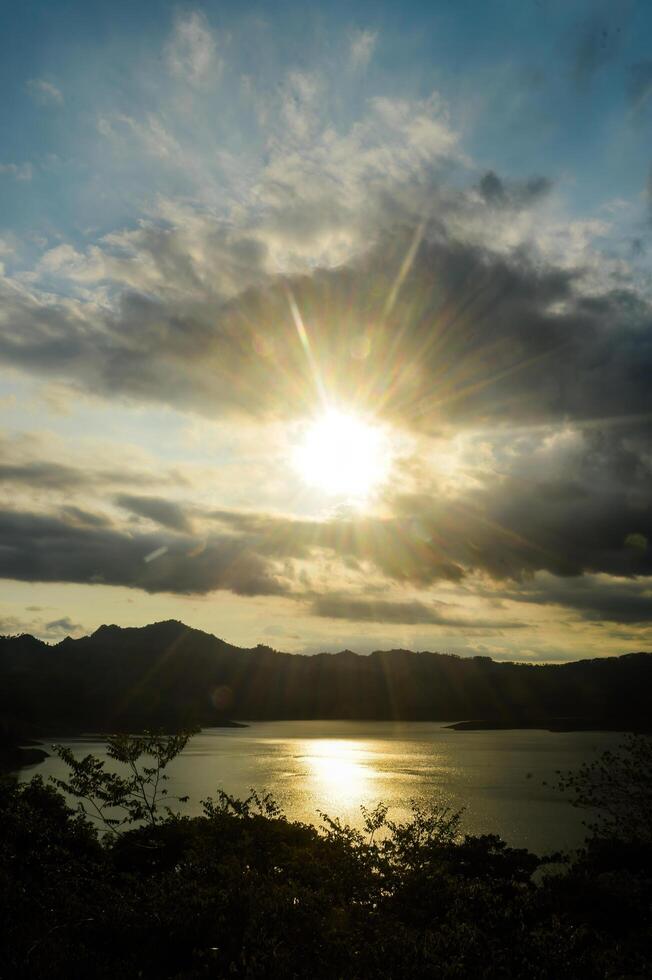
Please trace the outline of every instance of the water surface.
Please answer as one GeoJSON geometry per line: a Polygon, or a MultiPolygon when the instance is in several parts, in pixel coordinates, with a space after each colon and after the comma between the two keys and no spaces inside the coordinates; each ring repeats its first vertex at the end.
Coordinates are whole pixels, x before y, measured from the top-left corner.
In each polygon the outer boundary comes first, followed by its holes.
{"type": "MultiPolygon", "coordinates": [[[[621,734],[588,732],[556,733],[534,730],[459,732],[447,728],[445,723],[416,723],[325,721],[258,722],[242,729],[206,729],[192,739],[185,751],[170,767],[169,793],[191,796],[185,812],[201,813],[201,800],[214,794],[218,786],[237,796],[247,796],[251,788],[271,792],[290,818],[318,824],[320,810],[355,824],[361,823],[360,805],[372,806],[381,801],[389,805],[395,819],[405,816],[411,799],[465,809],[463,827],[469,833],[498,833],[512,844],[540,852],[578,847],[584,836],[582,821],[587,815],[576,810],[544,781],[554,779],[555,770],[569,770],[622,741],[621,734]]],[[[104,743],[95,739],[60,739],[80,756],[91,752],[106,759],[104,743]]],[[[20,774],[23,780],[38,772],[45,776],[65,776],[66,768],[58,758],[52,757],[20,774]]]]}

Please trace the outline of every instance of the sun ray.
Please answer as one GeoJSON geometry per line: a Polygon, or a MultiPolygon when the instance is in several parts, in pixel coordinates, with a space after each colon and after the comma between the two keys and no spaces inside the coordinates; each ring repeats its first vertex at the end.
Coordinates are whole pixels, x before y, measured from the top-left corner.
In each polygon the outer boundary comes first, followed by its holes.
{"type": "Polygon", "coordinates": [[[303,349],[311,369],[312,373],[322,405],[326,406],[327,402],[326,391],[318,364],[313,352],[309,335],[305,326],[300,310],[292,292],[288,287],[286,291],[290,309],[297,332],[303,349]]]}

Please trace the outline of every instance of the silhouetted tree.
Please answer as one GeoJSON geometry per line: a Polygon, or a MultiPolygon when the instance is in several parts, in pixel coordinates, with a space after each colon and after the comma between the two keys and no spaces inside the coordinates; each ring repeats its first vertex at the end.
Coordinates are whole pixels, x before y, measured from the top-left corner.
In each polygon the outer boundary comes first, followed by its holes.
{"type": "Polygon", "coordinates": [[[57,787],[78,800],[78,808],[83,814],[101,822],[107,830],[116,833],[126,824],[142,822],[155,826],[161,819],[161,808],[168,818],[173,813],[168,805],[161,807],[164,801],[186,802],[189,797],[171,796],[163,785],[169,778],[165,771],[170,762],[183,751],[192,733],[188,732],[170,735],[145,732],[141,735],[114,735],[107,738],[107,751],[110,758],[127,766],[127,776],[105,770],[105,762],[89,754],[77,760],[70,748],[59,745],[53,746],[55,752],[70,768],[69,779],[51,778],[57,787]],[[153,765],[144,765],[140,761],[142,757],[151,758],[153,765]],[[117,811],[122,811],[120,816],[114,815],[117,811]]]}
{"type": "Polygon", "coordinates": [[[559,774],[558,786],[563,792],[570,793],[572,806],[593,810],[596,817],[585,825],[596,836],[630,841],[652,843],[652,737],[644,735],[628,735],[618,750],[606,750],[595,760],[585,763],[574,771],[559,774]]]}
{"type": "MultiPolygon", "coordinates": [[[[204,803],[204,816],[192,818],[174,813],[165,803],[163,770],[188,741],[184,736],[122,736],[111,739],[110,758],[126,767],[126,776],[107,773],[104,764],[90,755],[80,761],[61,751],[72,772],[69,779],[57,782],[81,804],[75,811],[54,788],[36,778],[27,784],[0,779],[0,977],[10,980],[201,980],[208,977],[256,980],[290,976],[296,980],[402,980],[406,977],[493,980],[581,980],[652,976],[652,865],[643,846],[598,838],[599,848],[588,847],[559,874],[535,877],[542,860],[524,850],[512,848],[495,835],[469,836],[462,831],[460,814],[438,806],[415,806],[405,821],[392,821],[384,805],[364,811],[361,830],[324,815],[322,828],[288,821],[271,798],[254,793],[243,801],[222,792],[204,803]],[[114,832],[100,834],[87,818],[92,813],[114,832]],[[112,823],[111,806],[122,808],[118,823],[112,823]]],[[[649,783],[649,744],[633,743],[602,762],[608,773],[589,783],[600,790],[626,778],[630,787],[642,773],[649,783]]],[[[597,772],[589,766],[579,770],[568,785],[582,787],[597,772]]]]}

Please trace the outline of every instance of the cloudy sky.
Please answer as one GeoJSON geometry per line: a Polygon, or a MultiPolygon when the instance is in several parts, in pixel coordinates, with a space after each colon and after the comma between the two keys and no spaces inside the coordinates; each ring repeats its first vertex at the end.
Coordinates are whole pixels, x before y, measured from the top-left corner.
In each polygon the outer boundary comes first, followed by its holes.
{"type": "Polygon", "coordinates": [[[24,0],[0,11],[0,633],[31,632],[53,641],[110,623],[133,626],[173,617],[247,647],[262,643],[291,652],[408,647],[542,662],[607,655],[652,648],[652,124],[652,10],[646,0],[503,0],[384,3],[197,3],[24,0]]]}

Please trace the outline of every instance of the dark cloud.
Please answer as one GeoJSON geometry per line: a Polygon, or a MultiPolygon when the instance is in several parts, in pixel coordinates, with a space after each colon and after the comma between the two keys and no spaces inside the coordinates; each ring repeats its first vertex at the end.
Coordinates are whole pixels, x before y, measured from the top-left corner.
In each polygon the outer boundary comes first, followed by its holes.
{"type": "Polygon", "coordinates": [[[574,443],[572,456],[549,447],[543,461],[529,454],[507,453],[522,461],[523,474],[482,471],[476,475],[476,486],[450,498],[431,492],[396,495],[386,501],[393,512],[389,517],[342,518],[321,522],[214,511],[213,518],[247,536],[259,554],[302,557],[325,551],[344,559],[368,562],[389,579],[422,588],[442,579],[460,583],[471,572],[481,572],[498,581],[523,580],[543,570],[566,580],[596,573],[639,579],[652,576],[652,460],[649,422],[620,428],[588,428],[574,443]]]}
{"type": "Polygon", "coordinates": [[[652,575],[652,548],[640,543],[652,541],[652,514],[644,482],[636,486],[609,486],[606,481],[594,487],[580,486],[571,479],[555,481],[496,476],[481,489],[453,503],[442,506],[428,496],[397,498],[395,507],[405,515],[406,522],[412,521],[433,549],[442,549],[462,568],[485,572],[495,579],[516,579],[544,570],[558,576],[573,577],[589,572],[631,577],[652,575]]]}
{"type": "Polygon", "coordinates": [[[443,603],[426,604],[418,601],[405,602],[351,597],[336,593],[316,596],[311,605],[311,612],[316,616],[362,622],[415,625],[420,624],[430,624],[470,630],[495,630],[524,628],[526,623],[482,619],[478,617],[465,617],[452,614],[447,604],[443,603]]]}
{"type": "Polygon", "coordinates": [[[67,505],[61,508],[61,512],[65,519],[75,524],[93,527],[110,527],[112,522],[104,515],[90,512],[81,508],[71,505],[67,505]]]}
{"type": "MultiPolygon", "coordinates": [[[[374,197],[376,246],[337,267],[284,278],[266,275],[264,248],[249,238],[217,234],[211,250],[217,277],[226,267],[231,288],[212,286],[174,230],[144,229],[133,248],[160,272],[159,285],[140,291],[113,281],[113,308],[51,300],[35,303],[17,288],[6,291],[0,360],[33,372],[67,379],[97,394],[172,405],[214,416],[240,414],[255,418],[295,417],[315,411],[318,383],[336,400],[368,410],[416,433],[484,432],[492,447],[503,447],[495,462],[479,463],[473,489],[460,487],[455,498],[425,484],[422,493],[394,495],[385,517],[343,517],[323,522],[219,511],[209,516],[222,527],[202,544],[188,532],[208,516],[160,497],[126,493],[115,499],[132,514],[154,520],[171,533],[129,535],[68,507],[64,519],[10,514],[0,557],[2,574],[28,580],[103,581],[156,591],[206,592],[223,587],[244,594],[293,594],[272,571],[279,561],[308,559],[325,553],[352,565],[365,562],[392,581],[422,589],[439,580],[461,583],[472,571],[500,580],[523,580],[542,571],[567,579],[595,573],[634,578],[652,575],[651,529],[652,316],[648,301],[632,288],[593,287],[598,276],[545,262],[530,248],[503,253],[465,232],[470,222],[499,230],[507,209],[529,208],[549,189],[544,177],[517,185],[488,172],[473,190],[447,195],[433,184],[426,220],[415,230],[415,210],[424,209],[424,192],[410,203],[394,194],[374,197]],[[580,431],[582,447],[567,459],[559,448],[549,450],[546,465],[534,465],[545,434],[509,446],[509,427],[580,431]],[[293,303],[309,338],[312,361],[300,341],[293,303]]],[[[85,474],[53,461],[3,464],[0,479],[37,488],[106,487],[136,476],[97,470],[85,474]]],[[[326,597],[313,600],[313,612],[363,620],[381,613],[365,596],[355,606],[326,597]]],[[[384,621],[431,622],[437,607],[410,603],[383,607],[384,621]]]]}
{"type": "Polygon", "coordinates": [[[531,205],[549,193],[553,183],[546,177],[535,177],[523,182],[506,182],[502,180],[492,171],[488,171],[481,179],[479,183],[479,190],[485,202],[490,205],[501,208],[512,208],[518,210],[531,205]]]}
{"type": "Polygon", "coordinates": [[[373,517],[342,518],[325,521],[292,519],[253,514],[221,511],[213,512],[214,518],[244,534],[258,553],[279,558],[306,558],[326,552],[345,560],[362,560],[370,562],[383,574],[396,581],[424,587],[438,580],[459,581],[464,577],[464,569],[450,557],[448,550],[429,538],[418,518],[402,517],[382,519],[373,517]]]}
{"type": "MultiPolygon", "coordinates": [[[[69,616],[64,616],[46,623],[22,620],[16,617],[0,620],[0,635],[18,635],[29,633],[47,640],[59,641],[64,637],[83,632],[83,625],[74,622],[69,616]]],[[[26,611],[37,612],[43,612],[42,607],[28,606],[26,611]]]]}
{"type": "Polygon", "coordinates": [[[9,511],[0,514],[0,576],[29,581],[65,581],[121,585],[153,592],[200,593],[224,589],[243,595],[283,595],[305,602],[313,615],[356,621],[439,625],[457,628],[515,628],[523,624],[466,618],[441,601],[397,601],[381,598],[361,580],[363,591],[354,596],[330,590],[320,594],[293,569],[292,561],[331,558],[357,571],[372,566],[377,574],[402,585],[424,590],[441,580],[461,584],[468,575],[480,572],[502,585],[491,597],[569,605],[587,617],[626,622],[649,619],[649,599],[641,582],[652,575],[652,509],[617,488],[596,493],[575,482],[498,477],[492,482],[453,501],[418,493],[393,498],[393,516],[336,518],[326,521],[294,519],[260,514],[213,510],[209,516],[221,529],[200,539],[184,533],[130,534],[85,518],[73,520],[9,511]],[[592,584],[596,573],[633,579],[615,590],[601,592],[592,584]],[[539,572],[551,573],[557,588],[528,585],[539,572]],[[283,567],[283,580],[275,569],[283,567]]]}
{"type": "Polygon", "coordinates": [[[323,550],[343,558],[367,561],[392,580],[423,588],[439,580],[459,582],[471,571],[481,571],[498,580],[519,579],[543,570],[567,578],[593,572],[632,577],[652,574],[652,509],[649,505],[650,473],[634,452],[602,449],[596,434],[597,448],[589,449],[578,466],[578,479],[527,478],[510,475],[485,475],[484,485],[450,500],[427,493],[395,496],[391,502],[395,514],[386,518],[365,517],[319,522],[215,511],[215,518],[247,535],[258,553],[278,557],[305,557],[323,550]],[[614,483],[609,482],[610,464],[614,483]]]}
{"type": "MultiPolygon", "coordinates": [[[[189,256],[175,264],[181,246],[172,233],[138,240],[145,257],[159,263],[167,285],[141,293],[130,286],[118,289],[111,313],[92,305],[34,301],[16,289],[7,290],[3,300],[6,326],[0,333],[0,360],[29,371],[71,380],[96,394],[172,405],[212,416],[237,413],[253,417],[297,417],[313,410],[318,397],[313,367],[302,345],[290,307],[290,294],[301,312],[323,386],[333,397],[365,407],[407,426],[428,430],[449,422],[473,426],[484,421],[574,419],[650,410],[647,376],[652,369],[652,320],[648,303],[630,288],[606,289],[592,295],[580,272],[544,263],[526,248],[506,256],[469,240],[464,223],[502,220],[496,202],[525,208],[548,189],[543,177],[516,186],[488,173],[477,192],[447,196],[433,187],[430,207],[438,214],[421,227],[414,250],[416,200],[410,206],[387,195],[376,247],[338,268],[282,279],[257,272],[250,284],[227,294],[212,289],[198,275],[189,256]],[[401,289],[392,288],[402,267],[401,289]]],[[[243,244],[242,267],[249,253],[243,244]]]]}
{"type": "MultiPolygon", "coordinates": [[[[649,307],[635,294],[621,289],[594,298],[576,294],[577,278],[568,271],[541,266],[525,254],[508,260],[478,248],[435,235],[420,244],[391,314],[383,318],[380,304],[389,292],[378,285],[387,280],[387,270],[399,268],[410,238],[400,236],[355,266],[293,283],[293,294],[310,332],[312,347],[325,389],[346,402],[353,401],[409,427],[428,430],[449,422],[471,425],[509,420],[535,421],[583,418],[650,410],[647,374],[652,368],[652,333],[649,307]],[[355,357],[361,347],[368,352],[362,362],[355,357]]],[[[254,403],[267,399],[269,411],[306,410],[315,397],[314,379],[288,316],[285,296],[272,291],[264,298],[253,294],[240,300],[239,311],[244,323],[257,325],[267,345],[268,359],[249,355],[241,364],[241,377],[256,379],[254,403]],[[278,379],[278,387],[265,383],[265,378],[278,379]]]]}
{"type": "Polygon", "coordinates": [[[160,497],[136,496],[124,494],[118,496],[115,501],[119,506],[140,517],[144,517],[172,530],[187,533],[192,533],[192,523],[180,505],[160,497]]]}
{"type": "Polygon", "coordinates": [[[88,485],[89,481],[88,477],[83,471],[64,465],[53,462],[30,462],[22,464],[0,464],[0,483],[14,483],[27,485],[36,488],[61,490],[88,485]]]}
{"type": "Polygon", "coordinates": [[[75,623],[67,616],[45,624],[44,631],[49,635],[56,635],[61,634],[70,635],[80,631],[84,628],[79,624],[75,623]]]}
{"type": "MultiPolygon", "coordinates": [[[[0,559],[0,575],[28,580],[102,582],[159,591],[204,593],[221,587],[245,594],[290,594],[305,601],[304,584],[282,585],[271,569],[286,561],[285,576],[293,579],[292,559],[317,560],[325,554],[359,571],[365,563],[395,582],[423,590],[439,580],[460,583],[472,572],[481,572],[498,581],[522,580],[541,571],[567,578],[596,573],[633,578],[652,576],[652,510],[649,488],[652,484],[651,423],[641,419],[609,428],[600,423],[578,432],[571,444],[572,452],[548,443],[544,457],[536,462],[540,439],[514,449],[505,435],[505,455],[513,470],[478,469],[473,489],[459,489],[455,497],[439,495],[435,488],[387,497],[387,516],[342,515],[323,521],[224,510],[204,511],[159,497],[123,495],[116,500],[131,512],[155,521],[175,534],[130,534],[113,527],[105,517],[67,504],[57,517],[6,512],[0,559]],[[199,528],[202,524],[220,528],[201,539],[188,533],[192,521],[199,528]]],[[[434,619],[436,607],[421,605],[394,609],[397,615],[434,619]]],[[[374,606],[359,606],[356,616],[364,618],[374,606]]]]}
{"type": "Polygon", "coordinates": [[[586,576],[569,581],[550,578],[543,582],[539,581],[522,590],[503,594],[503,598],[509,598],[515,601],[535,604],[540,606],[555,605],[577,613],[585,620],[627,624],[644,624],[652,622],[652,586],[650,582],[610,580],[586,576]]]}
{"type": "Polygon", "coordinates": [[[240,595],[280,595],[286,590],[262,557],[251,550],[246,540],[232,536],[212,536],[203,541],[186,536],[129,534],[110,529],[76,526],[57,518],[24,512],[2,511],[0,515],[0,576],[24,581],[98,583],[138,588],[149,592],[204,593],[224,588],[240,595]]]}
{"type": "MultiPolygon", "coordinates": [[[[144,486],[155,484],[179,484],[183,482],[179,474],[173,471],[149,473],[134,469],[84,468],[60,463],[50,460],[29,460],[25,461],[0,463],[0,484],[15,484],[29,487],[35,490],[52,490],[59,491],[97,489],[121,485],[144,486]]],[[[7,457],[12,454],[12,448],[9,442],[2,442],[0,448],[7,457]]]]}

